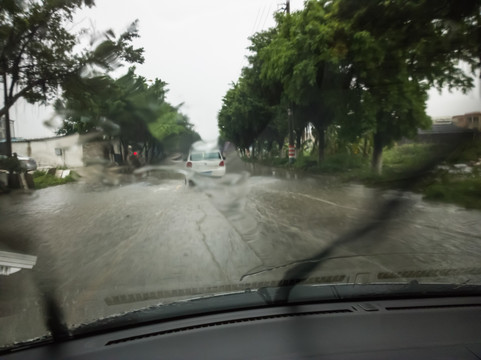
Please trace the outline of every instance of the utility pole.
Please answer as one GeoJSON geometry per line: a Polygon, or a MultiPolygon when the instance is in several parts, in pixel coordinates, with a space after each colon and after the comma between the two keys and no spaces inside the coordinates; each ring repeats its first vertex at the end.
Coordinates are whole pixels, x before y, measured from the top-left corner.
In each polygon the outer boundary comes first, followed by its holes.
{"type": "MultiPolygon", "coordinates": [[[[289,164],[290,164],[294,163],[296,156],[294,141],[293,116],[292,112],[291,107],[292,106],[288,105],[287,116],[288,114],[288,148],[289,164]]],[[[285,10],[288,15],[290,14],[290,0],[286,0],[286,5],[285,10]]]]}

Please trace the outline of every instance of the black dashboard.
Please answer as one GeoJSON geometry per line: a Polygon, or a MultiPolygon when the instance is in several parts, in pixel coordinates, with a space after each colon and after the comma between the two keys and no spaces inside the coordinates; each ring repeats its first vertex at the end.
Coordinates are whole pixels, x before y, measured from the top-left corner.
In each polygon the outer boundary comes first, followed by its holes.
{"type": "Polygon", "coordinates": [[[267,307],[219,313],[169,320],[86,336],[76,339],[23,349],[5,354],[0,358],[9,360],[20,359],[170,359],[296,359],[300,358],[331,359],[481,359],[481,296],[368,301],[330,302],[310,304],[267,307]]]}

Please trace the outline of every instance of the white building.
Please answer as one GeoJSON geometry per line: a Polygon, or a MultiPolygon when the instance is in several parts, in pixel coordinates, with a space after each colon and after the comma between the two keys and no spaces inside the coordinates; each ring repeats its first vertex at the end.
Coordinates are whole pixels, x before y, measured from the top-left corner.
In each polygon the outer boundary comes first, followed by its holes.
{"type": "Polygon", "coordinates": [[[38,167],[54,167],[63,166],[71,168],[82,167],[90,162],[100,160],[114,162],[114,154],[120,153],[119,142],[115,140],[98,140],[94,138],[95,134],[81,135],[76,134],[68,136],[61,136],[39,139],[24,140],[16,139],[12,141],[12,151],[20,155],[28,156],[35,159],[38,167]]]}

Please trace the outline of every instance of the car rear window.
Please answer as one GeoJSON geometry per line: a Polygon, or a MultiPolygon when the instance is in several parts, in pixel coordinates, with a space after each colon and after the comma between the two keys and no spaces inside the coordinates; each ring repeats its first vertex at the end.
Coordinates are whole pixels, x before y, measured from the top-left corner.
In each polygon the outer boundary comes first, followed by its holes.
{"type": "Polygon", "coordinates": [[[212,153],[207,153],[205,154],[205,158],[210,160],[219,159],[221,158],[220,153],[216,152],[212,153]]]}
{"type": "Polygon", "coordinates": [[[192,161],[211,160],[221,159],[221,156],[219,152],[212,152],[210,153],[192,153],[190,157],[191,162],[192,161]]]}

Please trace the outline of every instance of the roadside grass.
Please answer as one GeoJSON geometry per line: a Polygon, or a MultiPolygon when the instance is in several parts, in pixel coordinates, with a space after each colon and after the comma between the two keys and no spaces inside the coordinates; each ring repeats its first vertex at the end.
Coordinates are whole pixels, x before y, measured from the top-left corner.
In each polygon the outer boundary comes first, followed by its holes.
{"type": "Polygon", "coordinates": [[[425,164],[440,152],[444,150],[442,146],[435,144],[419,144],[416,143],[412,144],[406,144],[393,147],[384,151],[383,157],[384,167],[383,171],[390,173],[404,172],[408,169],[416,169],[425,166],[425,164]]]}
{"type": "Polygon", "coordinates": [[[460,163],[466,163],[472,161],[478,161],[481,157],[481,141],[471,140],[473,141],[468,141],[463,143],[452,152],[447,158],[447,162],[451,164],[460,163]]]}
{"type": "MultiPolygon", "coordinates": [[[[328,155],[320,165],[317,164],[317,157],[314,155],[304,154],[300,153],[293,164],[289,164],[289,159],[286,157],[279,157],[255,160],[257,163],[270,166],[296,169],[312,173],[340,173],[357,169],[361,169],[368,165],[368,160],[359,155],[353,155],[342,153],[332,155],[328,155]]],[[[252,162],[252,159],[244,159],[248,162],[252,162]]]]}
{"type": "Polygon", "coordinates": [[[481,157],[481,141],[470,141],[463,144],[454,150],[448,153],[445,146],[438,144],[425,144],[417,143],[397,145],[383,151],[383,171],[381,175],[373,173],[370,168],[370,159],[357,154],[340,153],[326,156],[322,163],[318,165],[315,156],[300,153],[294,164],[288,165],[288,158],[264,160],[261,162],[267,165],[289,168],[315,174],[327,174],[337,176],[340,181],[349,181],[360,182],[369,186],[389,188],[405,188],[406,183],[411,191],[422,193],[425,199],[457,204],[469,208],[481,209],[481,169],[474,169],[473,174],[454,174],[446,171],[433,169],[425,171],[426,164],[436,160],[443,159],[442,165],[452,165],[458,163],[468,163],[478,161],[481,157]]]}
{"type": "Polygon", "coordinates": [[[444,176],[439,183],[438,181],[427,186],[426,187],[423,192],[425,199],[457,204],[468,208],[481,209],[481,177],[464,177],[466,178],[450,176],[444,176]]]}
{"type": "Polygon", "coordinates": [[[62,185],[67,183],[76,182],[79,177],[78,173],[72,172],[64,178],[59,178],[54,175],[41,171],[35,171],[33,174],[33,178],[35,186],[35,189],[41,189],[52,186],[62,185]]]}
{"type": "Polygon", "coordinates": [[[383,157],[384,163],[382,175],[376,175],[367,169],[354,175],[357,179],[368,185],[396,188],[403,185],[408,181],[410,190],[423,194],[424,199],[455,204],[473,209],[481,209],[481,175],[479,170],[475,168],[472,174],[450,173],[446,170],[432,169],[428,171],[423,171],[426,165],[440,157],[444,159],[442,165],[449,166],[458,163],[476,162],[481,156],[481,144],[477,142],[466,142],[454,150],[448,153],[443,145],[431,144],[407,144],[394,147],[385,151],[383,157]]]}
{"type": "Polygon", "coordinates": [[[426,171],[426,166],[437,164],[438,158],[446,149],[441,145],[435,144],[420,144],[414,143],[394,146],[383,151],[383,167],[382,174],[377,174],[373,173],[368,162],[361,172],[353,174],[355,180],[360,180],[368,184],[391,187],[405,187],[407,182],[407,186],[414,191],[422,191],[426,184],[432,183],[435,173],[431,171],[426,171]]]}

